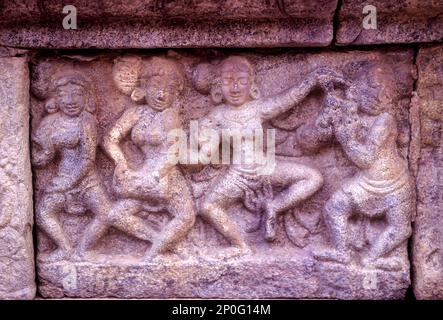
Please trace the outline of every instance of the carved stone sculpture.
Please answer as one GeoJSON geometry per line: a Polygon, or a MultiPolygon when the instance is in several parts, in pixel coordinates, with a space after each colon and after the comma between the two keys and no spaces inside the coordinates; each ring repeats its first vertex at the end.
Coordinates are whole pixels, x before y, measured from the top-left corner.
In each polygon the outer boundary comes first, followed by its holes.
{"type": "Polygon", "coordinates": [[[402,296],[410,283],[406,248],[414,199],[405,156],[409,139],[406,96],[413,86],[410,71],[411,51],[402,51],[389,55],[381,52],[356,54],[332,53],[315,55],[308,62],[303,54],[290,53],[270,59],[258,54],[207,57],[177,52],[154,56],[148,55],[40,57],[36,58],[33,79],[33,161],[36,174],[39,273],[41,295],[53,297],[71,296],[84,297],[116,296],[121,297],[302,297],[369,298],[402,296]],[[387,278],[391,284],[386,288],[380,286],[387,278]]]}
{"type": "Polygon", "coordinates": [[[332,89],[326,98],[327,106],[318,118],[318,130],[310,126],[307,132],[299,134],[301,139],[310,134],[315,135],[311,139],[324,142],[325,132],[336,139],[349,159],[354,163],[359,170],[354,176],[331,195],[325,205],[324,216],[334,247],[314,253],[318,259],[349,264],[352,258],[349,242],[349,226],[351,218],[359,220],[361,236],[361,246],[370,245],[361,261],[364,267],[392,270],[407,269],[409,265],[404,245],[411,234],[411,216],[414,204],[413,188],[408,171],[407,161],[400,156],[396,145],[398,136],[395,118],[391,113],[393,109],[392,104],[396,96],[392,86],[395,82],[392,69],[386,66],[369,63],[365,77],[345,92],[345,99],[336,97],[332,89]],[[385,224],[371,244],[366,229],[369,222],[376,219],[386,219],[385,224]],[[400,257],[387,258],[398,246],[403,246],[400,257]]]}
{"type": "Polygon", "coordinates": [[[443,0],[404,1],[390,0],[148,0],[120,1],[0,0],[0,300],[43,298],[152,298],[443,299],[443,108],[443,0]]]}
{"type": "MultiPolygon", "coordinates": [[[[231,242],[247,251],[248,247],[226,214],[226,207],[239,198],[243,198],[246,203],[249,197],[262,189],[267,196],[262,205],[265,212],[265,240],[270,241],[275,240],[276,234],[275,226],[277,214],[291,209],[296,205],[314,194],[323,184],[322,174],[314,168],[289,161],[280,160],[275,163],[254,164],[249,165],[243,161],[239,164],[232,164],[227,172],[219,177],[201,202],[200,214],[231,242]],[[278,185],[285,190],[274,196],[269,188],[278,185]],[[269,172],[265,172],[263,166],[270,166],[269,172]]],[[[253,68],[246,58],[233,56],[224,60],[212,72],[216,74],[211,77],[210,90],[213,101],[219,105],[202,121],[202,130],[209,129],[217,130],[220,135],[222,130],[242,132],[242,130],[263,131],[262,123],[280,115],[297,105],[308,95],[318,81],[334,81],[331,75],[319,72],[317,78],[310,76],[299,86],[295,86],[280,94],[263,99],[259,99],[259,90],[255,83],[253,68]]],[[[203,154],[214,149],[213,142],[207,139],[200,141],[203,154]]],[[[243,150],[249,146],[243,143],[240,157],[243,159],[248,150],[243,150]]],[[[218,148],[218,138],[214,147],[218,148]]],[[[202,81],[198,81],[199,86],[203,85],[202,81]]],[[[197,73],[196,77],[205,77],[197,73]]]]}
{"type": "Polygon", "coordinates": [[[34,144],[33,155],[33,163],[35,167],[43,168],[52,163],[56,156],[61,157],[56,174],[45,188],[36,209],[36,216],[37,224],[55,243],[57,248],[48,259],[60,259],[72,254],[73,248],[60,223],[57,216],[63,209],[69,212],[81,212],[89,209],[97,215],[105,215],[110,208],[109,201],[95,171],[94,165],[97,142],[95,118],[91,113],[95,110],[93,98],[88,91],[89,85],[81,75],[75,74],[64,74],[54,81],[52,89],[52,96],[46,103],[45,107],[48,114],[43,119],[32,138],[34,144]]]}
{"type": "Polygon", "coordinates": [[[113,187],[121,197],[138,200],[141,202],[127,205],[121,214],[126,216],[135,214],[143,209],[143,201],[148,204],[147,210],[152,210],[153,203],[167,210],[174,217],[166,228],[159,233],[153,242],[148,258],[163,252],[185,236],[195,221],[195,206],[187,183],[178,167],[170,164],[167,159],[170,146],[168,139],[168,132],[181,127],[180,117],[176,103],[177,97],[183,89],[184,77],[178,63],[170,59],[154,57],[146,68],[142,70],[140,87],[136,87],[131,94],[132,99],[144,105],[131,108],[124,112],[104,138],[104,147],[106,152],[116,165],[113,178],[113,187]],[[128,161],[119,144],[126,136],[130,136],[131,141],[144,153],[142,163],[133,167],[128,161]]]}

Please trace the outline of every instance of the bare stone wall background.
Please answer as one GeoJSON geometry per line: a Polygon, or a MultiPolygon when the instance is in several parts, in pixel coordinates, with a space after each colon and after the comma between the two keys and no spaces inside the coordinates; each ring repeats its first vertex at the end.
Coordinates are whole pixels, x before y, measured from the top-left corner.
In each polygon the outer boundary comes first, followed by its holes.
{"type": "Polygon", "coordinates": [[[0,179],[1,183],[0,198],[0,299],[33,299],[36,289],[34,267],[34,251],[32,235],[33,221],[32,180],[30,161],[29,138],[29,74],[26,58],[0,58],[0,179]]]}
{"type": "Polygon", "coordinates": [[[417,109],[420,126],[416,131],[418,144],[414,145],[418,153],[417,192],[417,214],[413,238],[413,245],[412,250],[413,258],[414,291],[418,299],[443,299],[443,256],[441,252],[443,243],[443,219],[442,215],[443,201],[443,152],[442,143],[443,139],[442,122],[442,116],[443,96],[442,92],[443,74],[443,46],[422,47],[418,54],[417,61],[418,73],[417,94],[413,101],[413,108],[417,109]]]}

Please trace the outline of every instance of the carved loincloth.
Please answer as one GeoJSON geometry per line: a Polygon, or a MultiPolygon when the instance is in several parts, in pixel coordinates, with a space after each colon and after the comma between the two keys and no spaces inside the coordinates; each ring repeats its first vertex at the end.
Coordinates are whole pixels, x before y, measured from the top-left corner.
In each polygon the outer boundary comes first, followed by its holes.
{"type": "Polygon", "coordinates": [[[409,185],[409,178],[406,168],[395,178],[387,180],[374,180],[369,178],[363,174],[359,175],[358,183],[360,187],[369,192],[373,194],[381,196],[391,194],[398,190],[403,188],[407,185],[409,185]]]}
{"type": "Polygon", "coordinates": [[[65,192],[65,209],[67,213],[77,214],[81,214],[85,212],[86,208],[84,205],[84,195],[88,193],[93,188],[100,188],[102,187],[99,179],[96,173],[94,172],[86,175],[80,182],[77,186],[72,189],[65,192]]]}
{"type": "Polygon", "coordinates": [[[405,169],[396,178],[385,180],[377,180],[371,179],[364,175],[364,173],[359,173],[355,176],[346,184],[342,187],[342,191],[353,199],[354,209],[367,215],[374,216],[380,215],[390,208],[395,207],[406,201],[412,201],[412,190],[407,169],[405,169]]]}
{"type": "Polygon", "coordinates": [[[271,190],[270,177],[263,175],[258,175],[255,170],[249,171],[241,171],[235,167],[231,167],[224,176],[220,177],[223,179],[217,181],[217,185],[214,189],[215,192],[232,199],[243,198],[246,208],[253,211],[259,210],[259,208],[252,209],[252,207],[260,206],[259,203],[264,200],[261,197],[267,193],[266,190],[271,190]]]}

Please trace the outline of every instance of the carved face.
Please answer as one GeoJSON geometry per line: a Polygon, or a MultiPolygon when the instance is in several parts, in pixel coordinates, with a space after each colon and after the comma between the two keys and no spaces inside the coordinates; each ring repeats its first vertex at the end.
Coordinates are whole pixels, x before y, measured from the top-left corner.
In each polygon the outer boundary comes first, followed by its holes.
{"type": "Polygon", "coordinates": [[[222,81],[221,85],[222,93],[226,103],[230,105],[238,107],[242,105],[248,101],[250,96],[251,85],[251,81],[250,76],[248,72],[232,70],[222,70],[221,81],[222,81]]]}
{"type": "Polygon", "coordinates": [[[86,102],[85,91],[84,93],[84,88],[78,85],[69,83],[57,88],[57,95],[56,100],[58,105],[63,113],[69,116],[74,117],[78,116],[83,110],[86,102]]]}
{"type": "Polygon", "coordinates": [[[152,108],[158,111],[161,111],[171,107],[179,92],[178,84],[171,77],[165,76],[154,76],[149,79],[147,84],[146,99],[148,105],[152,108]]]}

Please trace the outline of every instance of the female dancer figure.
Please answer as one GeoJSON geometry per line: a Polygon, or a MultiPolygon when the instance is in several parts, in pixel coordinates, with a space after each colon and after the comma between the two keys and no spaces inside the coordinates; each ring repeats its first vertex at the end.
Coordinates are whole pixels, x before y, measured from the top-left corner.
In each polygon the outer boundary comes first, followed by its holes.
{"type": "MultiPolygon", "coordinates": [[[[179,64],[173,60],[166,58],[154,57],[142,78],[141,87],[135,89],[132,94],[132,99],[143,104],[126,110],[118,120],[104,139],[104,147],[107,153],[116,164],[113,183],[114,189],[120,196],[134,200],[131,205],[126,205],[126,209],[112,211],[117,215],[132,215],[151,205],[163,205],[173,218],[161,233],[154,239],[153,244],[146,258],[149,259],[168,250],[188,233],[195,221],[195,208],[192,196],[186,180],[177,165],[168,160],[171,144],[168,140],[168,133],[181,128],[181,121],[178,109],[175,105],[176,101],[184,86],[184,76],[179,64]],[[143,154],[143,163],[139,166],[135,166],[128,161],[120,145],[121,141],[128,136],[143,154]]],[[[97,224],[98,229],[102,228],[97,224]]]]}
{"type": "MultiPolygon", "coordinates": [[[[43,194],[37,203],[36,214],[36,224],[56,243],[57,249],[46,259],[57,260],[74,256],[82,257],[89,244],[88,238],[83,237],[75,253],[73,247],[56,216],[62,211],[69,212],[79,207],[72,207],[73,203],[82,205],[81,211],[90,210],[96,215],[92,224],[97,222],[110,223],[120,229],[144,240],[152,240],[152,230],[144,226],[143,221],[136,217],[127,217],[123,219],[110,221],[109,216],[115,209],[106,192],[95,170],[95,159],[97,143],[96,120],[92,113],[95,108],[90,90],[90,85],[81,74],[73,73],[59,77],[54,84],[54,96],[46,102],[46,110],[49,114],[43,118],[32,138],[34,147],[32,153],[34,166],[42,168],[47,167],[51,162],[60,159],[57,168],[57,173],[43,190],[43,194]]],[[[85,235],[87,236],[90,229],[89,225],[85,235]]]]}
{"type": "MultiPolygon", "coordinates": [[[[228,217],[227,210],[236,200],[243,199],[268,182],[273,186],[281,186],[284,190],[265,203],[265,239],[272,242],[276,236],[275,224],[277,215],[293,207],[313,195],[323,185],[323,179],[321,174],[316,168],[292,162],[278,160],[271,173],[263,174],[263,167],[270,164],[248,164],[245,160],[237,164],[230,164],[226,174],[219,176],[210,190],[203,199],[199,213],[208,221],[232,244],[238,248],[240,253],[248,253],[249,249],[236,225],[228,217]]],[[[255,84],[254,71],[250,63],[246,58],[238,56],[231,56],[221,62],[215,72],[215,78],[209,88],[214,102],[218,104],[201,123],[202,130],[206,129],[215,130],[221,137],[223,130],[234,132],[263,130],[263,123],[285,112],[302,101],[317,84],[325,84],[338,79],[333,73],[321,71],[311,76],[300,85],[293,87],[278,95],[263,99],[259,98],[258,89],[255,84]]],[[[200,139],[201,146],[200,150],[204,155],[219,147],[220,139],[200,139]]],[[[199,71],[204,72],[208,68],[202,65],[196,69],[195,80],[197,87],[208,88],[203,80],[212,78],[204,74],[199,75],[199,71]]],[[[240,159],[245,159],[251,150],[247,150],[246,144],[242,144],[240,159]]]]}

